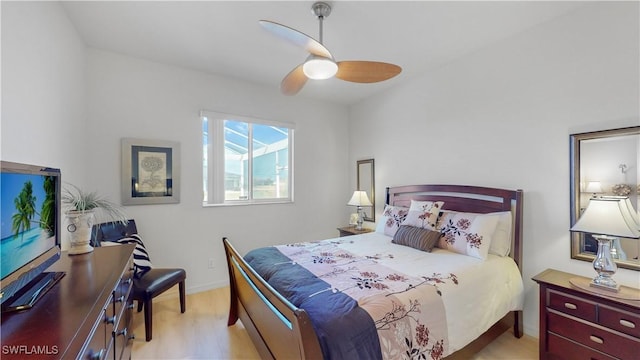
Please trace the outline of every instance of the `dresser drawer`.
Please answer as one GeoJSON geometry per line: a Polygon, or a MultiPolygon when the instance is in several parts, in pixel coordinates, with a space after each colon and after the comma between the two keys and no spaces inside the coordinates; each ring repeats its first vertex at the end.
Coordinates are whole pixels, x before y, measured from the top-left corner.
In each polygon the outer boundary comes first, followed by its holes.
{"type": "Polygon", "coordinates": [[[594,360],[615,360],[615,358],[602,353],[580,344],[569,340],[555,334],[551,333],[548,336],[547,351],[552,359],[563,360],[585,359],[594,360]]]}
{"type": "Polygon", "coordinates": [[[581,322],[567,317],[550,310],[547,315],[548,331],[557,334],[598,351],[609,354],[614,357],[622,359],[637,359],[640,346],[640,340],[632,338],[626,335],[612,332],[598,326],[581,322]]]}
{"type": "MultiPolygon", "coordinates": [[[[635,337],[640,339],[640,315],[604,306],[599,306],[599,323],[604,326],[635,337]]],[[[638,349],[639,356],[640,358],[640,349],[638,349]]]]}
{"type": "Polygon", "coordinates": [[[103,309],[100,316],[99,320],[95,324],[89,339],[87,341],[87,345],[85,349],[82,354],[78,358],[85,360],[101,360],[106,358],[107,353],[107,349],[108,337],[106,327],[104,322],[102,321],[106,315],[106,309],[103,309]]]}
{"type": "Polygon", "coordinates": [[[548,290],[549,302],[549,307],[555,310],[590,321],[596,322],[597,316],[597,305],[594,303],[552,290],[548,290]]]}
{"type": "Polygon", "coordinates": [[[126,298],[129,292],[132,285],[133,279],[133,263],[132,259],[131,259],[127,268],[122,275],[120,280],[115,289],[114,297],[117,299],[121,297],[126,298]]]}

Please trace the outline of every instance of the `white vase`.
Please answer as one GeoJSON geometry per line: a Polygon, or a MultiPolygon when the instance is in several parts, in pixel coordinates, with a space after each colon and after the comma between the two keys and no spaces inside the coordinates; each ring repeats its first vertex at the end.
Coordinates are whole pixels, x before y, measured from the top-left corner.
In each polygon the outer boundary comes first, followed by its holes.
{"type": "Polygon", "coordinates": [[[90,244],[91,232],[94,221],[94,210],[82,211],[71,210],[66,212],[68,238],[70,243],[69,255],[82,254],[92,252],[93,248],[90,244]]]}

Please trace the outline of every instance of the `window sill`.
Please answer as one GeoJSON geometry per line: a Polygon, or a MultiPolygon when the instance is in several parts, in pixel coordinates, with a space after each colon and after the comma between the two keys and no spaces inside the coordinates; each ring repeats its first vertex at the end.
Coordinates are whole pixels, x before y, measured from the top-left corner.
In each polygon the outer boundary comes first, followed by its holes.
{"type": "Polygon", "coordinates": [[[292,200],[280,200],[276,201],[267,201],[245,202],[231,202],[221,203],[217,204],[203,203],[202,207],[224,207],[241,206],[260,205],[264,205],[287,204],[292,204],[295,202],[292,200]]]}

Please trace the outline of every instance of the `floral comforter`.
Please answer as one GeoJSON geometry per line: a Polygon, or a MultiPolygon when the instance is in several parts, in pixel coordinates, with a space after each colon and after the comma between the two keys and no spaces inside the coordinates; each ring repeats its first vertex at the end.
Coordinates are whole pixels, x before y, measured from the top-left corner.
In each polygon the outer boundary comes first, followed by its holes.
{"type": "Polygon", "coordinates": [[[387,257],[394,257],[393,253],[361,255],[357,256],[339,247],[341,243],[351,241],[347,237],[316,242],[301,243],[256,249],[246,255],[245,259],[265,280],[294,305],[307,311],[313,322],[325,359],[439,359],[448,353],[447,322],[439,284],[447,283],[457,285],[458,281],[456,274],[431,273],[423,276],[409,276],[380,264],[378,260],[387,257]]]}

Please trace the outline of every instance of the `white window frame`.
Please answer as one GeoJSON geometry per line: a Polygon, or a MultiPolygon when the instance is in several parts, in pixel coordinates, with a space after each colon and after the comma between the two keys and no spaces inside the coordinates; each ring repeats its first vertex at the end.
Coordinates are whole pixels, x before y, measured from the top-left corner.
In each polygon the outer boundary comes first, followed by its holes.
{"type": "MultiPolygon", "coordinates": [[[[208,123],[207,134],[209,144],[203,144],[203,155],[206,150],[206,156],[203,160],[203,175],[206,167],[208,183],[203,185],[203,190],[206,186],[208,198],[205,199],[203,193],[203,206],[207,207],[214,206],[244,205],[257,204],[271,204],[292,203],[294,199],[294,132],[295,124],[260,119],[241,115],[236,115],[204,110],[200,112],[201,130],[205,117],[208,123]],[[232,120],[250,124],[270,126],[289,129],[288,136],[288,169],[287,173],[288,187],[288,196],[280,198],[258,199],[253,199],[253,156],[248,156],[248,182],[249,186],[247,199],[235,200],[225,200],[225,188],[224,183],[225,179],[224,128],[224,120],[232,120]]],[[[249,127],[248,155],[253,153],[253,140],[252,127],[249,127]]]]}

